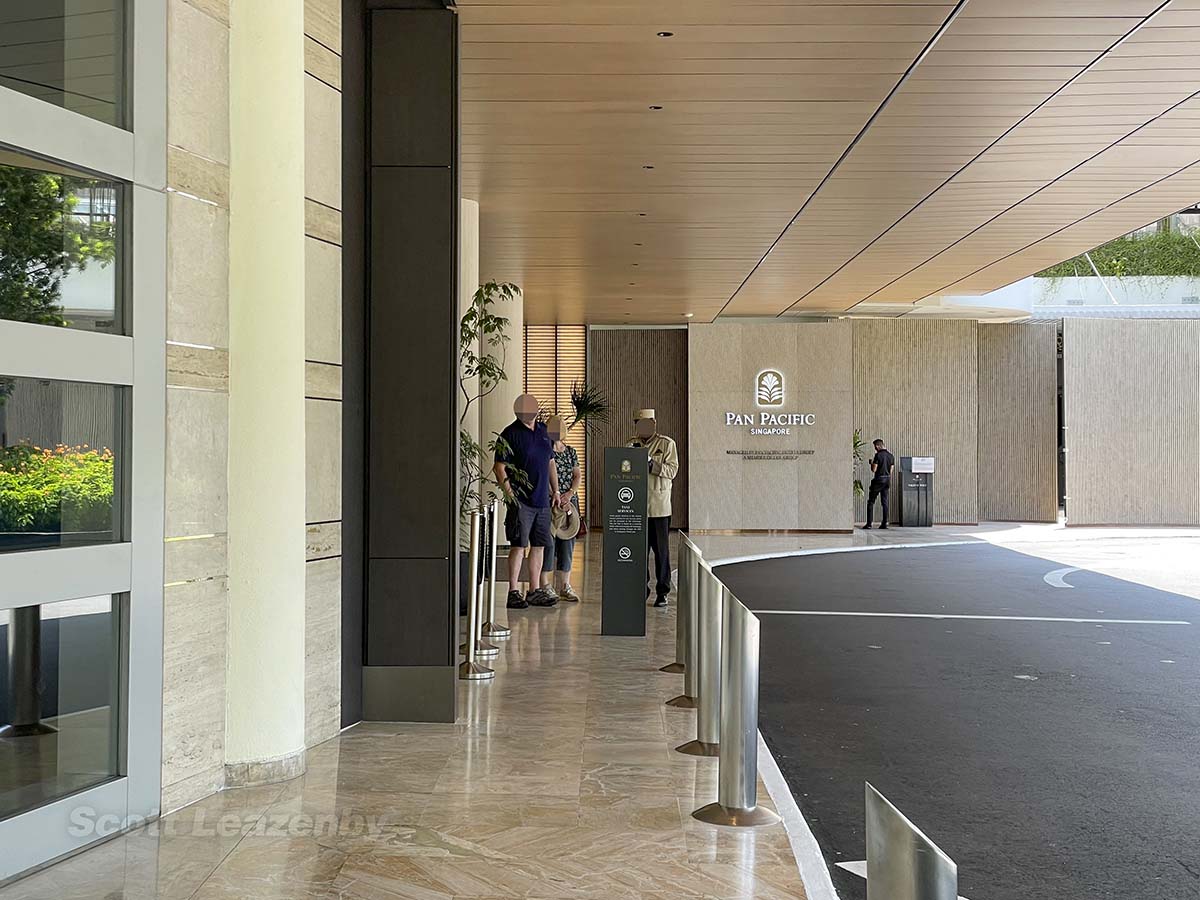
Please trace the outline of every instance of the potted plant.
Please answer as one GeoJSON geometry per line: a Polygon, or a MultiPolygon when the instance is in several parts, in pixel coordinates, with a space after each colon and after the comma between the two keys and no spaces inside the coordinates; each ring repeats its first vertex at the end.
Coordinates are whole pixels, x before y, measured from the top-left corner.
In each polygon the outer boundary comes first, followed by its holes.
{"type": "MultiPolygon", "coordinates": [[[[460,321],[459,344],[459,384],[465,403],[459,420],[460,611],[465,613],[467,592],[471,576],[469,569],[469,517],[472,512],[483,510],[503,492],[493,476],[492,461],[497,449],[503,449],[505,443],[497,432],[484,441],[477,440],[465,424],[473,406],[494,391],[508,378],[505,371],[510,319],[497,313],[499,305],[510,302],[520,296],[520,288],[513,284],[490,281],[478,287],[460,321]]],[[[516,467],[509,467],[509,478],[520,484],[524,476],[516,467]]]]}
{"type": "MultiPolygon", "coordinates": [[[[857,475],[857,469],[859,465],[864,462],[864,450],[866,443],[862,438],[862,434],[861,429],[856,428],[853,432],[852,439],[852,474],[857,475]]],[[[862,480],[857,477],[853,478],[853,493],[855,498],[861,497],[865,495],[865,489],[862,480]]]]}

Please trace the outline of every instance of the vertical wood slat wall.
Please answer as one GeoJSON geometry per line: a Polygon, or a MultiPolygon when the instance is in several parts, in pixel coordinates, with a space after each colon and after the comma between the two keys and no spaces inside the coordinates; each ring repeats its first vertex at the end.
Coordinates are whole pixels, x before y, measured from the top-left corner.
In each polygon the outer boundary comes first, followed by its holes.
{"type": "MultiPolygon", "coordinates": [[[[582,384],[587,378],[587,325],[526,325],[524,329],[524,391],[533,394],[546,414],[557,413],[563,417],[566,425],[570,424],[573,413],[571,393],[573,384],[582,384]]],[[[580,510],[587,510],[587,440],[584,424],[580,423],[566,433],[563,441],[576,450],[583,475],[579,491],[580,510]]]]}
{"type": "Polygon", "coordinates": [[[1196,452],[1200,439],[1200,321],[1163,320],[1071,319],[1064,321],[1064,395],[1067,459],[1067,520],[1069,525],[1200,525],[1200,480],[1197,476],[1196,452]]]}
{"type": "MultiPolygon", "coordinates": [[[[976,321],[934,320],[859,319],[853,322],[854,427],[861,429],[869,457],[871,439],[882,437],[899,462],[899,456],[937,456],[933,518],[936,523],[972,524],[979,522],[978,467],[978,442],[977,325],[976,321]]],[[[892,480],[891,515],[898,522],[900,478],[892,480]]],[[[856,520],[865,520],[865,501],[856,499],[856,520]]],[[[868,481],[871,473],[863,466],[858,476],[868,481]]]]}
{"type": "MultiPolygon", "coordinates": [[[[686,527],[688,523],[688,336],[686,329],[591,329],[588,342],[588,379],[607,394],[612,410],[611,422],[599,427],[592,435],[593,452],[587,475],[596,485],[602,481],[604,447],[625,445],[633,431],[632,415],[638,408],[653,407],[657,411],[659,431],[676,440],[680,461],[680,474],[673,482],[671,527],[686,527]]],[[[599,527],[602,518],[601,491],[594,491],[589,506],[589,523],[599,527]]]]}
{"type": "Polygon", "coordinates": [[[980,324],[978,331],[978,456],[980,517],[992,521],[1055,521],[1058,513],[1057,324],[980,324]]]}

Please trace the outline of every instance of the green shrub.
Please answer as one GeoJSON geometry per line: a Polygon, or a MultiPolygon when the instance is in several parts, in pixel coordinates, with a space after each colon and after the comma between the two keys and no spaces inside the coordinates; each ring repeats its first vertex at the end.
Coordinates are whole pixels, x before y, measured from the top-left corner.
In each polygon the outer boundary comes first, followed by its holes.
{"type": "Polygon", "coordinates": [[[72,447],[63,445],[50,449],[24,443],[0,449],[0,532],[40,532],[109,531],[112,527],[114,484],[114,459],[111,451],[93,449],[85,445],[72,447]]]}
{"type": "MultiPolygon", "coordinates": [[[[1121,237],[1091,251],[1091,257],[1102,276],[1109,277],[1157,276],[1177,276],[1200,277],[1200,248],[1189,236],[1176,232],[1158,232],[1138,237],[1121,237]]],[[[1036,277],[1057,278],[1077,276],[1093,277],[1095,273],[1085,257],[1081,254],[1038,273],[1036,277]]]]}

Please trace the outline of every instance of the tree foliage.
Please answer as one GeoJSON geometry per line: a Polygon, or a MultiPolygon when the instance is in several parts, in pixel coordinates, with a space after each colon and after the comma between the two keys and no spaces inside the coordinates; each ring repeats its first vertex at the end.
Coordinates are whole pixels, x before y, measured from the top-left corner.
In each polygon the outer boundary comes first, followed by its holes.
{"type": "MultiPolygon", "coordinates": [[[[459,342],[460,389],[466,401],[460,419],[459,452],[460,478],[460,514],[464,519],[472,510],[480,510],[502,491],[491,474],[491,460],[499,449],[503,453],[507,448],[497,433],[485,445],[476,440],[468,429],[462,427],[473,404],[492,393],[506,379],[505,364],[510,337],[507,332],[510,319],[497,313],[498,304],[510,302],[520,296],[520,288],[513,284],[489,281],[477,289],[468,308],[460,319],[459,342]],[[473,394],[470,384],[477,381],[473,394]]],[[[509,478],[517,488],[524,484],[525,475],[514,466],[507,466],[509,478]]]]}
{"type": "Polygon", "coordinates": [[[61,305],[62,278],[73,269],[83,270],[93,260],[105,265],[114,261],[116,250],[116,227],[112,220],[75,216],[80,191],[92,183],[85,179],[11,166],[0,166],[0,319],[56,326],[66,326],[61,305]]]}
{"type": "MultiPolygon", "coordinates": [[[[1200,248],[1189,234],[1163,231],[1134,237],[1128,236],[1117,238],[1089,252],[1099,274],[1105,277],[1170,276],[1200,277],[1200,248]]],[[[1039,273],[1037,277],[1049,278],[1080,277],[1094,277],[1095,273],[1084,254],[1053,266],[1039,273]]]]}
{"type": "Polygon", "coordinates": [[[27,532],[46,533],[89,531],[106,532],[113,528],[114,460],[111,450],[77,446],[58,445],[54,448],[41,448],[25,442],[11,447],[0,448],[0,532],[17,533],[27,532]]]}

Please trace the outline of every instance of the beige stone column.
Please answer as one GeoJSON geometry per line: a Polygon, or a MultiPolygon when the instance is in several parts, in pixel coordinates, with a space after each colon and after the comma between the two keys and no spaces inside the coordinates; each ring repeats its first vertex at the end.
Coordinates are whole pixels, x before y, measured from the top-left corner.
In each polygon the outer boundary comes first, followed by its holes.
{"type": "MultiPolygon", "coordinates": [[[[458,311],[460,319],[469,308],[479,284],[479,203],[473,200],[461,199],[460,204],[459,227],[459,252],[458,285],[459,299],[458,311]]],[[[458,407],[461,430],[467,431],[476,442],[480,441],[481,401],[475,401],[467,411],[468,399],[478,394],[478,377],[464,381],[458,391],[458,407]]],[[[469,518],[459,517],[459,545],[463,548],[469,547],[469,518]]],[[[477,343],[475,353],[481,349],[477,343]]]]}
{"type": "MultiPolygon", "coordinates": [[[[459,318],[466,312],[479,285],[479,205],[477,201],[462,199],[460,203],[459,238],[459,318]]],[[[463,426],[478,441],[480,427],[480,403],[473,404],[463,426]]],[[[464,384],[468,395],[473,396],[478,390],[478,378],[464,384]]],[[[460,389],[458,410],[461,419],[467,401],[467,396],[460,389]]]]}
{"type": "Polygon", "coordinates": [[[226,781],[231,785],[273,782],[304,771],[305,490],[305,302],[304,37],[303,0],[256,0],[231,4],[230,72],[230,346],[229,453],[229,618],[227,685],[226,781]]]}

